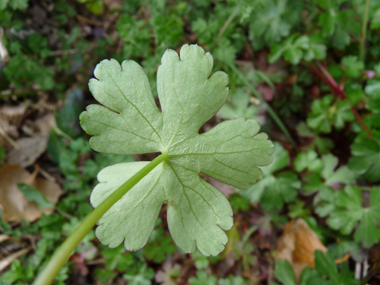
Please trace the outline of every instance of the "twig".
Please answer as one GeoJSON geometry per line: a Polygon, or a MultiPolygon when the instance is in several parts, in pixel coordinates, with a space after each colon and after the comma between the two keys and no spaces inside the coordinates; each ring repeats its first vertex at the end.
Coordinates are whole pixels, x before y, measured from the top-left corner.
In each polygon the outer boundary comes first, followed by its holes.
{"type": "Polygon", "coordinates": [[[350,258],[350,254],[348,253],[346,253],[343,257],[335,260],[336,265],[337,264],[340,264],[346,261],[350,258]]]}
{"type": "Polygon", "coordinates": [[[317,66],[318,66],[320,70],[317,69],[313,64],[309,63],[310,68],[311,68],[318,77],[330,87],[340,100],[341,99],[346,99],[349,101],[351,109],[353,113],[358,121],[362,126],[369,137],[369,138],[373,139],[373,136],[371,132],[365,123],[356,109],[353,105],[348,99],[344,91],[344,86],[342,86],[338,85],[334,79],[328,71],[321,63],[317,61],[317,66]]]}
{"type": "Polygon", "coordinates": [[[26,97],[30,95],[34,95],[37,94],[37,93],[42,90],[33,90],[24,92],[14,93],[9,93],[11,92],[9,89],[9,91],[1,93],[0,94],[0,100],[1,98],[18,97],[26,97]]]}
{"type": "Polygon", "coordinates": [[[0,135],[3,136],[14,149],[19,149],[19,145],[7,134],[1,126],[0,127],[0,135]]]}
{"type": "Polygon", "coordinates": [[[59,50],[53,51],[49,54],[52,56],[56,56],[69,55],[74,54],[79,51],[76,49],[71,49],[67,50],[59,50]]]}
{"type": "Polygon", "coordinates": [[[102,27],[104,28],[105,24],[105,23],[95,20],[91,19],[85,17],[80,15],[76,15],[76,17],[79,21],[89,24],[102,27]]]}
{"type": "MultiPolygon", "coordinates": [[[[325,76],[333,89],[337,92],[338,97],[342,97],[342,94],[339,92],[336,91],[340,91],[339,85],[338,85],[334,79],[330,74],[326,68],[318,61],[317,60],[317,65],[322,72],[325,76]]],[[[342,99],[344,98],[339,98],[342,99]]]]}
{"type": "Polygon", "coordinates": [[[368,21],[368,16],[370,0],[366,0],[364,13],[363,18],[361,34],[360,39],[359,55],[359,59],[362,61],[364,61],[365,53],[365,46],[366,36],[368,21]]]}
{"type": "Polygon", "coordinates": [[[372,187],[366,186],[358,186],[361,191],[372,191],[372,187]]]}

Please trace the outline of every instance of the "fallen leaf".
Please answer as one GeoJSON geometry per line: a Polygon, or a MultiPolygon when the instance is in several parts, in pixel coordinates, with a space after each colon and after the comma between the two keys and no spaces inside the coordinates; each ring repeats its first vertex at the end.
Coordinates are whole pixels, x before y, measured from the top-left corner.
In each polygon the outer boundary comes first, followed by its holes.
{"type": "Polygon", "coordinates": [[[9,239],[9,236],[7,235],[0,235],[0,243],[9,239]]]}
{"type": "Polygon", "coordinates": [[[11,150],[7,156],[7,163],[12,164],[19,164],[23,167],[27,167],[31,165],[45,152],[47,145],[48,138],[50,131],[51,127],[56,126],[55,120],[53,114],[50,113],[39,119],[37,119],[32,127],[34,129],[34,133],[32,137],[21,138],[16,141],[18,148],[11,150]]]}
{"type": "Polygon", "coordinates": [[[12,254],[1,260],[0,261],[0,271],[4,270],[7,267],[15,260],[24,255],[33,249],[33,248],[34,247],[30,246],[26,248],[16,252],[12,254]]]}
{"type": "Polygon", "coordinates": [[[0,207],[2,210],[2,219],[8,222],[15,221],[19,221],[24,218],[30,221],[35,221],[41,217],[42,213],[49,214],[53,212],[55,208],[48,208],[40,209],[35,201],[28,201],[24,194],[19,190],[17,184],[20,183],[26,183],[32,186],[42,193],[47,200],[52,204],[56,204],[63,193],[63,191],[58,184],[41,178],[36,178],[37,172],[31,174],[19,165],[4,164],[0,170],[0,207]]]}
{"type": "Polygon", "coordinates": [[[325,253],[327,249],[322,243],[314,232],[303,219],[297,219],[288,222],[285,226],[284,232],[277,242],[277,250],[275,258],[277,260],[288,260],[292,266],[296,279],[297,283],[299,282],[301,274],[304,268],[309,267],[314,268],[314,251],[319,250],[325,253]]]}
{"type": "Polygon", "coordinates": [[[17,145],[18,145],[18,149],[12,149],[7,156],[7,163],[12,164],[18,164],[23,167],[27,167],[33,164],[40,156],[46,150],[47,144],[47,138],[41,137],[29,137],[27,138],[22,138],[16,141],[17,145]]]}

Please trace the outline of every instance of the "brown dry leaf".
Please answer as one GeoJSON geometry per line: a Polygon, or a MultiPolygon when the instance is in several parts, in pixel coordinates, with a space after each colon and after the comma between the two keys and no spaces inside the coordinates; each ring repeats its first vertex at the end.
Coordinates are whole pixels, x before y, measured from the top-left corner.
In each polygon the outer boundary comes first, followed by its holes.
{"type": "Polygon", "coordinates": [[[56,204],[63,193],[63,191],[57,183],[36,177],[37,173],[31,174],[19,165],[4,164],[0,170],[0,208],[3,210],[2,219],[7,222],[18,221],[22,220],[23,217],[29,221],[35,221],[41,217],[42,213],[49,214],[53,212],[54,208],[39,209],[39,208],[36,202],[30,202],[18,188],[16,183],[26,183],[31,185],[42,193],[50,203],[56,204]]]}
{"type": "Polygon", "coordinates": [[[23,168],[31,165],[45,152],[47,145],[48,138],[50,131],[51,127],[56,125],[54,116],[51,113],[35,121],[33,126],[30,127],[34,129],[34,136],[32,137],[22,138],[16,141],[18,148],[11,150],[7,156],[7,163],[12,164],[20,164],[23,168]]]}
{"type": "Polygon", "coordinates": [[[1,260],[0,261],[0,271],[4,270],[7,267],[15,260],[22,256],[26,254],[34,248],[31,246],[28,247],[12,254],[1,260]]]}
{"type": "Polygon", "coordinates": [[[309,267],[314,268],[314,254],[315,250],[320,250],[323,252],[327,252],[327,248],[324,246],[315,233],[304,220],[299,218],[300,219],[292,220],[285,225],[285,229],[282,235],[278,240],[277,245],[277,250],[275,259],[288,260],[292,266],[296,279],[297,283],[299,282],[301,274],[304,268],[309,267]]]}

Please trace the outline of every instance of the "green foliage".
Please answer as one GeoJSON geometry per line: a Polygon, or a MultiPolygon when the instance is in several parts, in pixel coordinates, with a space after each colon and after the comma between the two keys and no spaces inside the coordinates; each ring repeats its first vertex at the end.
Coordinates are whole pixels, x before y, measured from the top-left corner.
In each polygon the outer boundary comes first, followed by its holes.
{"type": "Polygon", "coordinates": [[[207,273],[203,271],[198,270],[196,274],[196,277],[191,277],[189,280],[190,285],[216,285],[217,283],[217,278],[213,275],[207,275],[207,273]]]}
{"type": "Polygon", "coordinates": [[[30,87],[33,81],[40,85],[41,89],[46,90],[51,90],[54,86],[53,74],[54,72],[51,68],[47,66],[43,66],[36,60],[29,58],[27,58],[21,54],[16,55],[18,56],[12,57],[8,65],[4,70],[5,73],[9,80],[13,82],[18,88],[22,88],[23,85],[26,84],[30,87]]]}
{"type": "MultiPolygon", "coordinates": [[[[216,254],[222,251],[227,240],[226,236],[221,229],[228,230],[232,225],[232,210],[227,200],[218,190],[207,184],[199,177],[198,173],[204,173],[236,187],[247,187],[261,178],[260,170],[256,167],[265,165],[271,162],[272,145],[265,134],[257,134],[259,128],[256,121],[239,119],[223,123],[204,134],[198,135],[199,128],[221,107],[228,95],[226,74],[218,72],[208,79],[212,66],[212,57],[197,46],[184,45],[180,51],[181,62],[177,53],[169,49],[163,56],[157,77],[158,95],[161,101],[162,113],[160,113],[154,103],[147,79],[140,66],[132,61],[124,61],[121,66],[114,60],[101,62],[94,71],[97,79],[91,79],[90,88],[96,99],[110,109],[97,105],[90,105],[85,112],[81,114],[81,124],[87,133],[94,135],[90,142],[92,148],[100,152],[109,152],[125,154],[156,152],[160,151],[168,156],[167,160],[147,175],[145,179],[131,190],[100,219],[96,234],[101,241],[114,248],[124,241],[125,248],[135,251],[145,245],[153,228],[159,211],[164,200],[168,203],[168,222],[172,237],[178,246],[186,252],[194,252],[197,247],[205,255],[216,254]],[[208,95],[204,98],[204,89],[208,95]],[[181,192],[173,191],[182,188],[181,192]]],[[[148,163],[142,162],[118,164],[104,169],[97,175],[100,182],[91,194],[91,204],[96,207],[125,181],[148,163]]]]}
{"type": "Polygon", "coordinates": [[[324,0],[322,1],[314,1],[319,7],[323,9],[322,12],[319,13],[318,24],[322,29],[322,35],[331,39],[333,46],[339,49],[342,49],[350,43],[350,33],[359,34],[360,32],[360,24],[355,18],[356,13],[355,13],[354,9],[340,9],[340,5],[339,1],[333,0],[324,0]]]}
{"type": "Polygon", "coordinates": [[[365,138],[358,138],[351,146],[351,150],[353,157],[351,157],[348,166],[352,169],[363,175],[366,179],[372,182],[377,182],[380,178],[380,139],[375,139],[373,140],[365,138]]]}
{"type": "Polygon", "coordinates": [[[340,191],[336,192],[334,202],[335,208],[330,215],[327,221],[328,225],[335,230],[339,230],[342,234],[347,235],[351,233],[356,226],[358,222],[360,222],[359,227],[356,229],[354,237],[357,242],[362,241],[365,247],[369,247],[380,240],[380,231],[377,225],[380,223],[379,207],[380,203],[380,194],[379,187],[372,188],[370,195],[370,207],[362,207],[362,194],[358,186],[347,185],[344,190],[342,188],[340,191]]]}
{"type": "Polygon", "coordinates": [[[345,74],[350,77],[356,78],[360,76],[364,68],[364,63],[359,60],[358,59],[356,56],[347,56],[343,58],[341,63],[342,63],[345,74]]]}
{"type": "Polygon", "coordinates": [[[168,236],[169,237],[161,237],[159,241],[155,241],[152,243],[148,243],[145,248],[144,253],[145,253],[145,257],[149,260],[151,260],[157,263],[162,263],[166,258],[166,256],[171,254],[176,250],[176,246],[173,243],[172,238],[168,236]]]}
{"type": "Polygon", "coordinates": [[[312,110],[307,119],[307,125],[317,132],[330,133],[332,129],[331,126],[333,125],[338,130],[343,128],[345,123],[349,122],[354,120],[354,116],[352,112],[350,107],[350,103],[346,100],[334,99],[332,95],[327,95],[322,98],[313,101],[312,106],[312,110]]]}
{"type": "Polygon", "coordinates": [[[323,165],[321,160],[317,158],[318,154],[314,151],[310,151],[306,152],[300,152],[297,156],[294,162],[294,168],[297,172],[301,172],[306,169],[309,171],[314,172],[320,172],[322,169],[322,165],[323,165]]]}
{"type": "Polygon", "coordinates": [[[18,183],[18,188],[25,196],[29,201],[33,201],[37,203],[39,208],[43,209],[46,208],[51,208],[55,206],[49,202],[40,191],[39,191],[32,186],[24,183],[18,183]]]}
{"type": "MultiPolygon", "coordinates": [[[[315,253],[315,268],[316,269],[312,270],[308,267],[303,270],[300,280],[299,284],[302,285],[331,285],[335,284],[348,285],[354,285],[358,284],[357,281],[349,270],[347,263],[342,263],[340,273],[333,257],[330,253],[326,254],[322,252],[317,250],[315,253]]],[[[276,268],[274,273],[277,278],[281,281],[281,284],[288,285],[294,285],[298,284],[295,279],[292,267],[288,261],[281,260],[277,260],[276,264],[276,268]]]]}
{"type": "Polygon", "coordinates": [[[265,46],[270,46],[279,42],[283,38],[289,35],[291,29],[299,23],[300,19],[300,12],[303,7],[303,2],[283,0],[271,0],[269,1],[264,1],[265,5],[254,10],[250,18],[250,39],[253,45],[257,50],[265,46]]]}
{"type": "MultiPolygon", "coordinates": [[[[289,218],[305,218],[329,250],[331,256],[316,254],[316,270],[306,270],[300,284],[356,284],[347,264],[335,265],[332,258],[340,258],[348,252],[355,261],[360,261],[373,244],[380,240],[377,195],[380,176],[380,85],[379,45],[380,4],[369,0],[369,23],[363,23],[366,1],[319,0],[303,1],[278,0],[178,1],[123,1],[119,7],[118,2],[97,0],[57,1],[0,0],[1,40],[10,57],[0,63],[1,128],[15,141],[33,133],[30,122],[57,106],[55,113],[57,124],[49,138],[48,153],[41,156],[37,163],[61,183],[65,191],[53,213],[35,222],[8,223],[0,219],[0,234],[21,238],[23,247],[31,238],[36,241],[35,249],[12,264],[0,278],[3,284],[30,284],[62,241],[93,208],[87,203],[97,175],[111,181],[118,171],[126,179],[145,164],[134,160],[150,160],[153,156],[149,152],[176,151],[182,156],[168,158],[171,166],[181,175],[178,181],[168,163],[164,167],[170,186],[161,178],[148,196],[151,184],[144,182],[113,215],[131,225],[116,234],[108,234],[124,242],[122,231],[137,235],[143,230],[146,247],[141,251],[130,253],[121,246],[111,250],[97,242],[92,232],[76,249],[69,265],[65,266],[54,283],[65,284],[69,275],[77,276],[78,271],[88,280],[112,285],[122,278],[132,284],[151,284],[154,275],[169,263],[173,267],[165,272],[168,282],[177,283],[189,258],[191,276],[196,270],[211,273],[194,276],[191,280],[200,284],[249,284],[257,281],[234,276],[221,280],[220,264],[198,252],[189,257],[175,249],[165,225],[189,239],[187,251],[195,251],[200,235],[206,242],[197,245],[208,249],[213,240],[218,240],[218,250],[212,248],[213,254],[222,249],[226,239],[220,225],[227,229],[232,224],[230,204],[237,224],[227,235],[230,241],[219,260],[227,257],[235,262],[236,272],[256,270],[255,261],[259,260],[262,276],[272,269],[259,253],[273,249],[266,243],[241,242],[240,234],[253,225],[259,228],[253,239],[270,236],[275,240],[289,218]],[[105,95],[97,95],[107,101],[106,108],[97,106],[109,120],[105,122],[90,114],[93,120],[118,128],[120,132],[103,125],[92,141],[103,153],[93,153],[78,123],[78,116],[88,98],[86,83],[95,65],[103,58],[133,59],[143,67],[148,80],[139,66],[129,61],[119,65],[114,60],[102,62],[96,72],[102,73],[99,83],[92,81],[91,90],[101,94],[100,85],[113,79],[137,99],[132,101],[149,121],[141,126],[141,117],[130,105],[124,113],[125,100],[109,106],[105,95]],[[225,155],[208,153],[198,157],[188,155],[192,150],[237,149],[243,146],[237,138],[228,137],[227,126],[236,135],[253,121],[240,119],[214,126],[216,122],[240,117],[258,120],[266,132],[277,141],[273,164],[262,168],[264,180],[251,186],[261,175],[249,155],[225,155]],[[170,50],[160,67],[161,56],[167,48],[178,51],[182,43],[197,43],[214,55],[214,70],[228,73],[230,100],[222,106],[227,96],[226,83],[213,93],[206,85],[223,75],[209,77],[210,66],[199,68],[197,59],[187,63],[170,50]],[[199,172],[241,188],[250,187],[229,196],[228,201],[214,188],[199,178],[199,172]],[[275,124],[271,112],[276,113],[289,131],[299,151],[291,146],[275,124]],[[4,119],[7,106],[16,107],[19,103],[28,108],[22,118],[4,119]],[[189,86],[194,83],[197,88],[197,100],[176,101],[175,90],[181,99],[192,93],[189,86]],[[370,137],[350,108],[355,108],[375,139],[370,137]],[[149,227],[136,230],[144,221],[143,214],[151,213],[149,227]],[[179,65],[194,70],[195,78],[177,70],[179,65]],[[218,195],[208,207],[205,193],[218,195]],[[180,230],[172,225],[179,224],[182,212],[185,226],[180,230]],[[136,165],[126,176],[122,165],[136,165]],[[190,130],[178,126],[178,121],[195,127],[190,130]],[[159,109],[164,106],[164,113],[159,113],[155,104],[160,93],[159,109]],[[169,72],[177,82],[173,86],[167,79],[169,72]],[[200,100],[210,93],[209,106],[200,100]],[[219,218],[210,208],[220,211],[227,211],[219,218]],[[162,144],[148,123],[163,137],[162,144]],[[130,130],[139,135],[146,134],[131,140],[130,130]],[[330,74],[331,79],[320,69],[321,63],[330,74]],[[368,28],[364,39],[361,30],[362,24],[368,28]],[[166,193],[160,196],[157,190],[162,185],[166,193]],[[191,110],[200,106],[204,108],[198,113],[191,110]],[[104,75],[107,66],[113,76],[104,75]],[[155,200],[154,207],[143,202],[155,200]],[[126,145],[134,147],[134,152],[125,149],[126,145]],[[217,117],[208,120],[220,108],[217,117]],[[202,232],[196,217],[206,230],[202,232]],[[247,172],[248,180],[238,171],[247,172]],[[167,188],[180,190],[168,193],[167,188]],[[317,75],[311,64],[322,74],[317,75]],[[177,128],[178,136],[171,141],[177,128]],[[186,144],[188,136],[195,137],[186,144]],[[89,277],[83,273],[87,266],[89,277]]],[[[274,271],[279,283],[294,285],[294,279],[289,263],[279,262],[274,271]]],[[[24,185],[19,189],[43,208],[50,206],[36,190],[24,185]]],[[[0,165],[6,163],[10,149],[1,134],[0,165]]],[[[120,91],[111,83],[104,91],[119,99],[120,91]]],[[[253,134],[244,133],[246,141],[253,134]]],[[[106,183],[102,180],[97,191],[106,183]]]]}
{"type": "Polygon", "coordinates": [[[311,276],[313,277],[308,278],[307,284],[315,285],[320,284],[324,285],[341,284],[353,285],[358,284],[355,278],[353,273],[349,271],[348,263],[343,263],[340,267],[340,273],[334,259],[330,253],[325,254],[320,251],[315,251],[315,266],[316,276],[311,276]]]}
{"type": "Polygon", "coordinates": [[[274,62],[278,61],[281,56],[282,56],[291,63],[295,65],[300,63],[301,59],[309,61],[316,59],[320,60],[326,58],[326,46],[321,43],[313,42],[307,35],[303,35],[298,37],[294,35],[283,42],[277,45],[273,45],[271,49],[271,53],[269,56],[269,62],[273,63],[274,62]]]}
{"type": "Polygon", "coordinates": [[[291,202],[296,199],[298,191],[297,191],[302,185],[295,174],[290,172],[283,172],[278,175],[273,174],[287,166],[290,161],[288,152],[278,143],[275,146],[276,150],[273,156],[273,162],[268,166],[262,168],[263,174],[263,179],[246,190],[242,190],[241,194],[249,198],[253,202],[257,202],[261,200],[261,205],[265,210],[281,209],[285,203],[291,202]]]}
{"type": "Polygon", "coordinates": [[[255,115],[260,109],[260,107],[256,105],[249,104],[250,102],[249,100],[250,96],[244,89],[240,88],[235,91],[235,93],[231,96],[231,100],[232,106],[228,103],[224,104],[222,108],[220,109],[218,113],[222,118],[229,119],[234,119],[240,117],[244,117],[248,119],[258,119],[255,115]]]}
{"type": "Polygon", "coordinates": [[[150,285],[151,283],[151,281],[150,281],[153,277],[154,276],[154,272],[152,268],[147,268],[146,264],[142,265],[136,274],[130,273],[124,274],[123,277],[127,282],[128,280],[128,284],[135,285],[150,285]]]}

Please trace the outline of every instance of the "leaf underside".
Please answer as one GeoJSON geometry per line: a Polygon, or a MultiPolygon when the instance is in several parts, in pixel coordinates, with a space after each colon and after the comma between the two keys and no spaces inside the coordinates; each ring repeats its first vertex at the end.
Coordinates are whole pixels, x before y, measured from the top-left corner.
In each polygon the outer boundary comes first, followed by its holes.
{"type": "MultiPolygon", "coordinates": [[[[162,112],[156,106],[148,80],[142,68],[136,62],[128,60],[120,64],[114,59],[100,61],[95,70],[95,79],[91,79],[89,85],[92,94],[102,105],[90,105],[80,116],[82,128],[89,134],[94,136],[90,140],[91,147],[98,152],[125,154],[138,154],[156,152],[166,153],[168,158],[147,175],[105,213],[98,223],[96,234],[101,242],[115,248],[124,241],[125,248],[132,251],[142,248],[147,242],[163,203],[168,202],[168,226],[174,241],[184,252],[195,252],[197,248],[205,255],[215,255],[222,251],[227,241],[227,237],[223,230],[229,230],[233,223],[231,206],[222,193],[202,179],[198,174],[202,173],[239,188],[247,188],[261,178],[262,174],[258,167],[270,164],[273,147],[266,134],[258,133],[260,126],[256,121],[242,118],[223,122],[204,134],[198,134],[199,128],[219,110],[228,97],[228,76],[223,72],[217,72],[210,76],[213,65],[212,56],[197,45],[185,45],[181,48],[180,57],[174,50],[168,50],[164,53],[157,75],[157,89],[162,112]]],[[[94,189],[91,196],[91,204],[96,207],[128,179],[149,162],[130,162],[117,164],[103,169],[98,175],[99,183],[94,189]]]]}

